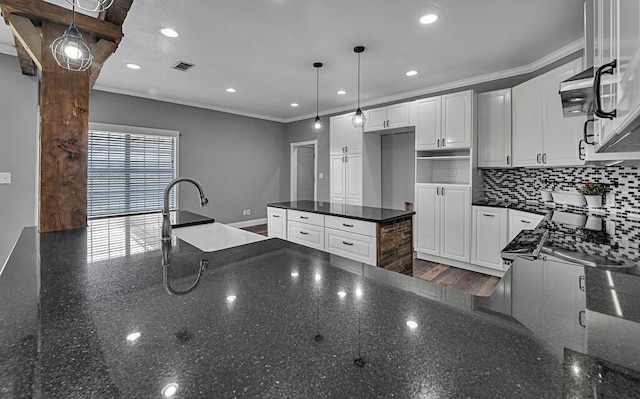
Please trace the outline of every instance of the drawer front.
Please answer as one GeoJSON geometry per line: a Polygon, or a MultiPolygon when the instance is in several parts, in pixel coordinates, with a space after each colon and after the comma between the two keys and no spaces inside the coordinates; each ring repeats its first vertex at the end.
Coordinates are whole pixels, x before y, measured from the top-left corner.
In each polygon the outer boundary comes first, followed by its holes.
{"type": "Polygon", "coordinates": [[[288,216],[288,220],[302,223],[315,225],[324,227],[324,220],[325,216],[321,214],[291,210],[288,210],[287,214],[288,216]]]}
{"type": "Polygon", "coordinates": [[[279,208],[268,207],[268,236],[277,238],[286,239],[286,235],[287,233],[286,229],[287,221],[286,210],[279,208]]]}
{"type": "Polygon", "coordinates": [[[376,238],[342,231],[329,228],[325,228],[325,234],[326,252],[337,255],[371,265],[376,266],[376,238]]]}
{"type": "Polygon", "coordinates": [[[288,226],[288,240],[295,243],[320,250],[325,250],[325,244],[324,240],[325,236],[323,227],[322,227],[293,221],[289,221],[288,226]]]}
{"type": "Polygon", "coordinates": [[[332,229],[350,232],[364,235],[372,237],[376,237],[376,223],[352,219],[332,216],[325,216],[325,227],[332,228],[332,229]]]}

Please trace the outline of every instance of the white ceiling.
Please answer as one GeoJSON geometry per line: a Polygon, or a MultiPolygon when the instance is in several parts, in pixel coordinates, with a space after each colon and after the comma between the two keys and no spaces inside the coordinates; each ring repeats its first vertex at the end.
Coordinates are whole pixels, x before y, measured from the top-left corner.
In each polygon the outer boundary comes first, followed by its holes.
{"type": "MultiPolygon", "coordinates": [[[[318,61],[326,64],[320,71],[320,113],[355,108],[356,95],[357,57],[352,48],[358,44],[367,47],[362,56],[361,102],[365,104],[450,83],[488,74],[512,75],[547,55],[567,46],[574,47],[583,34],[583,0],[442,0],[438,2],[418,0],[135,0],[123,27],[125,36],[117,51],[106,63],[96,84],[98,89],[223,110],[281,121],[297,120],[315,114],[316,73],[312,63],[318,61]],[[169,68],[180,59],[197,65],[191,70],[183,73],[169,68]],[[441,18],[433,25],[421,25],[418,18],[427,13],[437,13],[441,18]],[[159,34],[160,27],[172,27],[181,34],[177,39],[170,39],[159,34]],[[126,68],[125,63],[139,63],[143,69],[136,71],[126,68]],[[412,68],[421,72],[416,76],[407,78],[404,73],[412,68]],[[224,90],[229,87],[237,88],[237,93],[229,94],[224,90]],[[347,96],[336,95],[338,89],[347,90],[347,96]],[[299,108],[291,108],[292,101],[300,104],[299,108]]],[[[0,29],[0,51],[14,44],[9,29],[4,25],[0,29]]]]}

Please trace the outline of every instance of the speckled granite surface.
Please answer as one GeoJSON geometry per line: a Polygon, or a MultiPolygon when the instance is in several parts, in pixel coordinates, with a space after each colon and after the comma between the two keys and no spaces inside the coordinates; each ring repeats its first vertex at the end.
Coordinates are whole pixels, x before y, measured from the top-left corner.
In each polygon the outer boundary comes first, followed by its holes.
{"type": "Polygon", "coordinates": [[[303,201],[295,201],[271,203],[266,206],[272,207],[302,211],[348,218],[379,223],[387,223],[398,219],[402,219],[415,214],[415,211],[407,211],[403,210],[351,205],[346,205],[328,202],[310,201],[307,200],[303,201]]]}
{"type": "MultiPolygon", "coordinates": [[[[286,397],[290,398],[457,397],[563,397],[567,385],[566,360],[551,351],[546,343],[520,324],[474,312],[465,312],[339,269],[330,264],[328,254],[274,239],[208,254],[176,239],[170,265],[162,270],[158,224],[149,219],[132,217],[103,220],[84,229],[38,235],[33,227],[25,229],[0,278],[0,366],[3,397],[73,397],[118,398],[159,397],[172,386],[180,398],[286,397]],[[209,261],[197,287],[187,295],[170,295],[166,288],[163,273],[175,291],[187,289],[197,280],[202,259],[209,261]],[[364,368],[353,364],[357,357],[365,359],[364,368]],[[313,338],[319,333],[325,338],[319,342],[313,338]],[[408,320],[417,323],[415,329],[408,326],[408,320]]],[[[613,341],[598,346],[625,352],[625,342],[613,341]]],[[[628,300],[624,310],[639,306],[638,301],[628,300]]],[[[586,374],[584,378],[597,378],[596,374],[586,374]]],[[[616,315],[621,321],[637,324],[616,315]]]]}

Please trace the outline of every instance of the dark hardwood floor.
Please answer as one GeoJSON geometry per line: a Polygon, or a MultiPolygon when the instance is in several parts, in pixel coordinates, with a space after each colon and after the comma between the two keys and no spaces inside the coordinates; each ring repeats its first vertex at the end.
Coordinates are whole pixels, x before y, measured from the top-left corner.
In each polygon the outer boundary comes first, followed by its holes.
{"type": "MultiPolygon", "coordinates": [[[[497,277],[428,261],[416,259],[414,254],[413,265],[413,277],[419,278],[439,285],[453,288],[473,295],[485,297],[491,296],[501,279],[497,277]]],[[[267,224],[242,228],[245,230],[266,236],[267,234],[267,224]]]]}

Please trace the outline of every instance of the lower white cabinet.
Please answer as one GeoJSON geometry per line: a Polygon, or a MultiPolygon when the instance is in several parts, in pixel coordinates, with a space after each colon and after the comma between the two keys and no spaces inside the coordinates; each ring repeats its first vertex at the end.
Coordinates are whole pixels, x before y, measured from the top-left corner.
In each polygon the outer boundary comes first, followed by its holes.
{"type": "Polygon", "coordinates": [[[471,201],[471,188],[467,186],[446,184],[416,184],[417,220],[417,251],[464,262],[470,262],[471,201]]]}
{"type": "Polygon", "coordinates": [[[375,235],[374,237],[329,228],[325,228],[325,234],[326,252],[341,256],[371,265],[376,266],[376,252],[377,248],[375,235]]]}
{"type": "Polygon", "coordinates": [[[505,270],[503,261],[500,254],[502,250],[508,243],[507,233],[508,227],[508,210],[504,208],[473,206],[472,233],[472,254],[471,263],[490,268],[500,270],[505,270]]]}
{"type": "Polygon", "coordinates": [[[330,157],[330,175],[331,179],[330,186],[330,196],[331,202],[338,203],[343,203],[347,205],[357,205],[361,206],[363,202],[363,157],[360,152],[359,154],[334,155],[330,157]]]}
{"type": "Polygon", "coordinates": [[[287,239],[287,210],[285,209],[270,207],[267,208],[268,228],[268,236],[275,238],[287,239]]]}
{"type": "Polygon", "coordinates": [[[535,229],[538,224],[544,219],[544,216],[526,212],[514,210],[509,210],[509,217],[508,240],[509,242],[515,238],[522,230],[531,230],[535,229]]]}
{"type": "Polygon", "coordinates": [[[288,223],[288,231],[287,233],[289,241],[316,249],[325,251],[325,236],[324,227],[310,224],[302,223],[290,220],[288,223]]]}

